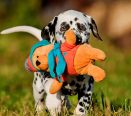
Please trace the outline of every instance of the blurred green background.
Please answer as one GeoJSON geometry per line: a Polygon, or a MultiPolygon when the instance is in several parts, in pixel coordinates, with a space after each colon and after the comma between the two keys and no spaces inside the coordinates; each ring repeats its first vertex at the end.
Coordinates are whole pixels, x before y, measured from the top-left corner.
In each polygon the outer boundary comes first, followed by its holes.
{"type": "MultiPolygon", "coordinates": [[[[98,26],[100,34],[104,41],[103,42],[97,41],[92,35],[90,39],[90,44],[101,49],[106,53],[107,57],[106,61],[102,63],[96,63],[107,71],[107,76],[103,82],[99,83],[95,83],[94,87],[93,102],[93,108],[97,113],[93,113],[96,115],[100,112],[99,116],[103,114],[108,115],[118,115],[131,115],[130,111],[131,105],[131,42],[131,14],[130,16],[131,8],[131,2],[127,0],[124,1],[120,0],[115,1],[111,0],[103,0],[99,1],[95,0],[77,0],[77,2],[74,0],[24,0],[20,1],[16,0],[0,0],[0,31],[7,28],[19,25],[28,25],[37,27],[41,29],[56,15],[66,10],[71,9],[77,10],[85,13],[92,16],[95,20],[98,26]]],[[[32,93],[32,86],[33,74],[25,71],[24,66],[24,62],[26,57],[27,57],[31,47],[37,40],[29,34],[23,33],[13,33],[15,34],[4,35],[0,35],[0,115],[4,116],[7,115],[33,115],[34,109],[34,103],[32,93]]],[[[70,97],[72,103],[74,109],[77,102],[76,96],[70,97]]]]}

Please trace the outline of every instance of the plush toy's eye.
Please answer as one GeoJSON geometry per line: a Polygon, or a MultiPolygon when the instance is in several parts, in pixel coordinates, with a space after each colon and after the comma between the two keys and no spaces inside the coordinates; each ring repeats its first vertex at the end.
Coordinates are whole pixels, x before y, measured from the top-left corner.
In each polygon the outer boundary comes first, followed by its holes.
{"type": "Polygon", "coordinates": [[[36,57],[39,58],[39,56],[36,57]]]}
{"type": "Polygon", "coordinates": [[[62,22],[61,25],[60,31],[65,31],[69,29],[70,28],[69,24],[65,23],[67,22],[62,22]]]}
{"type": "Polygon", "coordinates": [[[86,31],[86,29],[85,25],[78,23],[77,24],[77,28],[81,31],[86,31]]]}

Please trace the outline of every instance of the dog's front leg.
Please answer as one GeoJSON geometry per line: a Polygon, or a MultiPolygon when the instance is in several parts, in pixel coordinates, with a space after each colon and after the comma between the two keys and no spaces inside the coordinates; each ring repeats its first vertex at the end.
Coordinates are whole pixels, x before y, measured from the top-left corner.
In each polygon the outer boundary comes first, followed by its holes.
{"type": "Polygon", "coordinates": [[[38,111],[43,111],[41,110],[45,107],[43,107],[44,95],[45,92],[43,84],[44,79],[43,81],[43,75],[39,72],[35,72],[37,73],[34,73],[33,88],[33,94],[35,102],[35,110],[38,111]]]}
{"type": "Polygon", "coordinates": [[[54,80],[50,78],[50,79],[45,85],[45,90],[47,94],[45,102],[46,106],[49,111],[51,115],[52,116],[57,116],[61,111],[62,102],[61,97],[61,92],[58,92],[54,94],[50,94],[49,90],[51,85],[53,81],[54,80]]]}

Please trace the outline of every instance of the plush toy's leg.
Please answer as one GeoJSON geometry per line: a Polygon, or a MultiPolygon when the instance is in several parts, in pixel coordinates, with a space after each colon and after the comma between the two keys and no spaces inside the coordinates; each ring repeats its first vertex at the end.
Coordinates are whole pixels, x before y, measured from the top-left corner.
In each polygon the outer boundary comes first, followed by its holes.
{"type": "Polygon", "coordinates": [[[96,48],[91,47],[90,45],[84,44],[83,46],[82,44],[79,50],[82,51],[84,51],[84,54],[82,55],[86,55],[83,57],[91,58],[91,59],[103,61],[106,57],[105,53],[101,50],[96,48]]]}
{"type": "Polygon", "coordinates": [[[91,64],[88,69],[88,75],[91,75],[94,79],[97,83],[98,82],[104,79],[105,77],[105,71],[102,69],[96,66],[91,64]]]}
{"type": "Polygon", "coordinates": [[[96,66],[92,64],[89,64],[86,66],[79,72],[81,75],[86,74],[92,76],[95,81],[98,82],[104,79],[105,77],[105,71],[97,66],[96,66]]]}

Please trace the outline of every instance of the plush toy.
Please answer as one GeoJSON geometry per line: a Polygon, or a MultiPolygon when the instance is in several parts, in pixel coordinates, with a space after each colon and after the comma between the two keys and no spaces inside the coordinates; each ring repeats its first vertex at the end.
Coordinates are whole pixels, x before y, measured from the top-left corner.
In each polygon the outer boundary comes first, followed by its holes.
{"type": "Polygon", "coordinates": [[[49,41],[44,40],[40,42],[39,42],[32,47],[30,55],[28,58],[28,66],[31,71],[40,71],[40,72],[44,71],[48,71],[53,78],[55,78],[52,84],[49,92],[53,94],[60,90],[61,87],[66,78],[66,75],[84,75],[86,74],[92,76],[97,83],[105,78],[105,71],[97,66],[96,66],[93,64],[95,60],[103,61],[105,58],[106,57],[104,52],[98,49],[91,47],[92,46],[88,44],[76,45],[76,37],[75,33],[71,30],[69,30],[65,33],[64,38],[65,36],[65,42],[60,45],[61,44],[51,44],[47,42],[49,41]]]}

